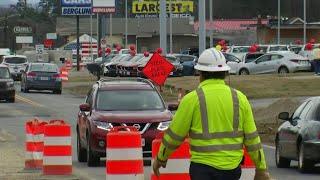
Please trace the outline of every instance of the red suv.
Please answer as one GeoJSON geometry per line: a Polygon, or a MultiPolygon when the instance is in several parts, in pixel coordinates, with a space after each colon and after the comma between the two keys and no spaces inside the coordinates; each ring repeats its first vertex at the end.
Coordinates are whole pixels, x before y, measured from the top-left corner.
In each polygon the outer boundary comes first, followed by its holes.
{"type": "Polygon", "coordinates": [[[172,104],[167,108],[160,94],[154,85],[146,79],[139,78],[137,79],[103,79],[94,84],[88,93],[84,104],[80,104],[80,110],[78,114],[77,127],[77,153],[79,162],[87,162],[88,167],[100,165],[100,157],[106,157],[106,144],[105,139],[109,130],[116,126],[132,126],[137,128],[140,132],[142,136],[143,156],[146,157],[151,157],[151,145],[154,138],[162,131],[166,130],[172,118],[172,115],[171,111],[176,110],[176,105],[172,104]]]}

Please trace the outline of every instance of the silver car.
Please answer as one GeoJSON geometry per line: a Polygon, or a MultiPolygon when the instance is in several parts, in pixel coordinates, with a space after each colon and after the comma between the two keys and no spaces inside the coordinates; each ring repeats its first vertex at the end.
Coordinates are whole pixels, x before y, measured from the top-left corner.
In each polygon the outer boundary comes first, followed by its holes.
{"type": "Polygon", "coordinates": [[[299,71],[310,71],[311,69],[311,65],[308,59],[299,55],[290,52],[288,53],[269,53],[262,56],[251,62],[245,63],[243,62],[239,63],[239,66],[237,74],[242,75],[255,74],[276,73],[284,74],[287,73],[291,73],[299,71]]]}
{"type": "Polygon", "coordinates": [[[11,75],[14,80],[20,80],[21,78],[21,70],[25,70],[26,67],[28,63],[27,57],[26,56],[18,55],[11,55],[7,56],[3,56],[3,60],[2,64],[3,64],[9,67],[9,70],[11,75]]]}

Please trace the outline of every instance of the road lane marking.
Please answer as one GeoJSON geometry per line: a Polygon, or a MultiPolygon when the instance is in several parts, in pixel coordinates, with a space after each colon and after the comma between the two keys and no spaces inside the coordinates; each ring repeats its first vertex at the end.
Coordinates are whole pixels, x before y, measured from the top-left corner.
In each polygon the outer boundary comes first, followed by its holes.
{"type": "Polygon", "coordinates": [[[273,146],[263,144],[263,147],[268,148],[273,150],[277,149],[273,146]]]}
{"type": "Polygon", "coordinates": [[[29,104],[35,106],[40,107],[44,107],[44,106],[31,100],[18,95],[16,95],[16,97],[17,99],[29,104]]]}

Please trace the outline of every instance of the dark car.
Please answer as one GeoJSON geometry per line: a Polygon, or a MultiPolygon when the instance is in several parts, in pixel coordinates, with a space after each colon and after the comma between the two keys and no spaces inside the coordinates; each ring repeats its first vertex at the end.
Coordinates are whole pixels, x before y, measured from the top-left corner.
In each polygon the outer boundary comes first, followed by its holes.
{"type": "Polygon", "coordinates": [[[285,168],[290,167],[290,162],[294,160],[298,161],[298,168],[301,172],[305,172],[311,169],[315,164],[320,163],[320,101],[320,97],[314,97],[307,100],[298,107],[294,113],[290,117],[288,112],[284,112],[279,114],[278,118],[285,121],[279,128],[276,137],[275,141],[276,147],[275,160],[276,158],[276,164],[278,168],[285,168]]]}
{"type": "Polygon", "coordinates": [[[183,66],[183,75],[186,76],[190,76],[195,75],[195,71],[194,67],[198,59],[196,56],[181,54],[174,54],[175,58],[176,56],[180,62],[183,66]]]}
{"type": "Polygon", "coordinates": [[[0,100],[5,100],[9,102],[15,102],[15,93],[14,82],[10,74],[9,69],[7,66],[3,65],[0,64],[0,100]]]}
{"type": "Polygon", "coordinates": [[[100,162],[100,157],[106,157],[106,144],[105,140],[106,135],[113,127],[120,126],[132,126],[137,128],[142,136],[143,156],[146,158],[151,157],[151,148],[152,142],[159,133],[167,129],[172,118],[172,114],[168,109],[172,110],[176,110],[176,106],[172,105],[167,109],[163,100],[157,89],[150,81],[141,78],[133,79],[125,79],[110,79],[108,80],[102,79],[93,85],[86,98],[85,103],[80,105],[80,110],[78,114],[77,127],[77,153],[79,162],[87,162],[87,166],[97,166],[100,162]]]}
{"type": "Polygon", "coordinates": [[[62,92],[62,78],[61,78],[58,66],[56,64],[48,63],[31,63],[26,67],[26,71],[22,71],[21,88],[21,91],[26,93],[30,90],[49,90],[53,91],[53,93],[57,94],[61,94],[62,92]]]}

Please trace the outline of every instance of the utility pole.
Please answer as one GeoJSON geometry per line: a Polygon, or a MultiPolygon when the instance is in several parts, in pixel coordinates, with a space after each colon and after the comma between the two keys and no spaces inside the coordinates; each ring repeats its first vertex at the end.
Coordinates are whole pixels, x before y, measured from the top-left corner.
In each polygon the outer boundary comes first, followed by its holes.
{"type": "Polygon", "coordinates": [[[205,20],[205,1],[203,0],[198,0],[198,4],[199,8],[198,10],[199,22],[199,55],[205,50],[206,46],[206,37],[205,20]]]}
{"type": "Polygon", "coordinates": [[[125,48],[129,47],[128,46],[128,2],[129,1],[125,0],[125,48]]]}
{"type": "Polygon", "coordinates": [[[303,11],[304,17],[304,26],[303,27],[304,31],[303,36],[303,41],[305,45],[307,41],[307,36],[306,38],[307,34],[306,36],[307,32],[306,27],[307,22],[306,17],[306,0],[304,0],[303,4],[304,3],[303,7],[304,5],[304,13],[303,11]]]}
{"type": "Polygon", "coordinates": [[[213,47],[213,29],[212,31],[213,25],[213,0],[210,0],[210,6],[209,4],[210,8],[209,6],[210,10],[210,25],[211,23],[210,30],[210,48],[213,47]]]}
{"type": "MultiPolygon", "coordinates": [[[[160,0],[160,47],[161,47],[163,51],[163,55],[166,55],[167,53],[167,25],[166,14],[167,16],[166,9],[166,0],[160,0]]],[[[201,0],[199,1],[204,1],[202,0],[201,0]]]]}
{"type": "MultiPolygon", "coordinates": [[[[106,24],[106,16],[107,15],[103,14],[101,20],[101,29],[102,39],[106,39],[106,27],[107,29],[106,24]]],[[[102,48],[102,60],[105,61],[105,60],[106,56],[105,58],[106,52],[106,48],[102,48]]]]}
{"type": "Polygon", "coordinates": [[[4,36],[5,34],[4,41],[5,47],[8,47],[8,17],[6,13],[5,17],[4,26],[4,36]]]}
{"type": "Polygon", "coordinates": [[[169,18],[170,22],[170,53],[173,53],[173,26],[172,28],[173,24],[172,20],[173,22],[172,17],[172,0],[170,0],[169,4],[170,16],[170,20],[169,18]]]}
{"type": "Polygon", "coordinates": [[[80,51],[79,53],[80,49],[80,42],[79,38],[80,34],[79,29],[79,15],[77,15],[76,18],[76,26],[78,27],[76,27],[77,43],[77,71],[80,71],[80,51]]]}
{"type": "Polygon", "coordinates": [[[277,37],[278,35],[277,40],[277,44],[280,44],[280,35],[281,31],[280,33],[281,18],[281,12],[280,14],[281,8],[281,0],[278,0],[278,24],[277,37]]]}

